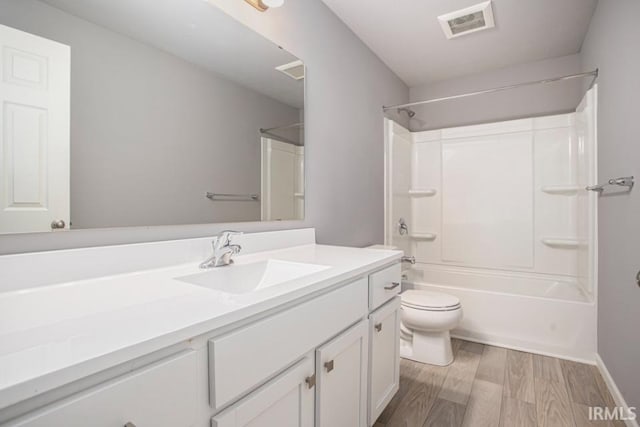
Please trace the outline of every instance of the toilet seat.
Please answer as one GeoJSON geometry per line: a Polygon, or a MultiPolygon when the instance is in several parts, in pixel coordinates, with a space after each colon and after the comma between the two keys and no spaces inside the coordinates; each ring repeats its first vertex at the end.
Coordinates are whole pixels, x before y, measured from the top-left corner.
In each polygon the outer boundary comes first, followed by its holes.
{"type": "Polygon", "coordinates": [[[401,294],[401,304],[402,306],[418,310],[427,311],[453,311],[461,308],[460,300],[454,296],[442,293],[429,291],[417,290],[407,290],[401,294]]]}

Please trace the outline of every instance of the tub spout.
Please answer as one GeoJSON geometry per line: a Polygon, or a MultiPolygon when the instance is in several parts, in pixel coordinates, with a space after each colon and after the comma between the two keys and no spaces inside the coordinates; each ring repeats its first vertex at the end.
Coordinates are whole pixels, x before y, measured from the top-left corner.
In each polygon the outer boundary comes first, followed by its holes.
{"type": "Polygon", "coordinates": [[[401,259],[402,262],[407,262],[411,264],[415,264],[416,262],[415,257],[413,256],[403,256],[401,259]]]}

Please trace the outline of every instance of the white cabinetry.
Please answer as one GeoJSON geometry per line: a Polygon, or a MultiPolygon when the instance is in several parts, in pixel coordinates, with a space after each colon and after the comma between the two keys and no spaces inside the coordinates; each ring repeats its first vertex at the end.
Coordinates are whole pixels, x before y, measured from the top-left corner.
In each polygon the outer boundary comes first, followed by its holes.
{"type": "Polygon", "coordinates": [[[189,349],[146,366],[83,391],[79,389],[63,400],[51,399],[49,405],[13,419],[0,412],[0,420],[12,419],[5,425],[26,427],[73,426],[115,427],[119,426],[188,427],[210,423],[214,427],[366,427],[373,423],[398,389],[399,371],[399,297],[400,265],[394,264],[375,272],[359,276],[330,290],[309,297],[224,333],[212,332],[189,339],[189,349]]]}
{"type": "Polygon", "coordinates": [[[369,366],[369,426],[373,425],[399,388],[399,373],[400,361],[399,354],[400,310],[400,297],[395,297],[394,299],[372,313],[369,318],[369,345],[370,349],[369,366]]]}
{"type": "Polygon", "coordinates": [[[363,278],[342,287],[240,329],[209,340],[210,405],[214,409],[222,408],[266,381],[310,351],[335,336],[343,330],[367,316],[367,279],[363,278]]]}
{"type": "Polygon", "coordinates": [[[393,265],[369,275],[369,306],[370,310],[374,310],[386,302],[400,293],[401,287],[401,265],[397,263],[393,265]]]}
{"type": "Polygon", "coordinates": [[[314,427],[314,365],[312,357],[306,357],[286,371],[233,406],[213,418],[211,423],[212,427],[314,427]]]}
{"type": "Polygon", "coordinates": [[[316,351],[316,369],[318,380],[316,401],[317,427],[365,427],[367,422],[367,371],[368,349],[368,320],[363,320],[316,351]]]}
{"type": "Polygon", "coordinates": [[[195,352],[189,351],[171,358],[163,360],[148,367],[116,379],[82,393],[73,396],[9,425],[24,427],[50,427],[54,426],[77,427],[91,426],[96,427],[146,426],[163,427],[192,427],[196,420],[196,376],[197,368],[195,352]]]}

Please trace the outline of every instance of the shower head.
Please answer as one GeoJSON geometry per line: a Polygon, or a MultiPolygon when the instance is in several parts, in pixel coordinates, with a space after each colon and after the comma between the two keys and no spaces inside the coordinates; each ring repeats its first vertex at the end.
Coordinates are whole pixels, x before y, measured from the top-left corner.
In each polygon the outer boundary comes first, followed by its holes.
{"type": "Polygon", "coordinates": [[[415,111],[411,110],[408,108],[398,108],[397,111],[399,113],[404,112],[409,116],[407,117],[412,118],[416,115],[415,111]]]}

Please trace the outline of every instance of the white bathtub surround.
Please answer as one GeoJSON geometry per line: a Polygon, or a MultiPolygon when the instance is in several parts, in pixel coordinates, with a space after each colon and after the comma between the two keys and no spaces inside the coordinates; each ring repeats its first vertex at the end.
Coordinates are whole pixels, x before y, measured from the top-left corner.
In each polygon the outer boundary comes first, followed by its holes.
{"type": "Polygon", "coordinates": [[[533,278],[501,272],[490,272],[474,269],[447,268],[433,265],[419,265],[406,273],[407,279],[403,284],[404,288],[448,293],[458,298],[464,310],[464,316],[457,328],[452,331],[452,336],[468,340],[593,364],[595,355],[596,337],[595,331],[596,315],[594,304],[586,295],[580,294],[575,283],[562,283],[563,277],[545,277],[533,278]]]}
{"type": "MultiPolygon", "coordinates": [[[[210,238],[7,256],[0,258],[0,282],[5,290],[0,295],[0,422],[18,414],[147,365],[172,354],[193,354],[198,366],[196,381],[199,390],[207,381],[207,342],[242,326],[269,316],[278,316],[304,306],[305,317],[295,320],[298,335],[307,332],[311,340],[299,356],[361,319],[364,330],[368,330],[367,313],[387,304],[397,291],[378,298],[376,306],[367,304],[369,288],[366,275],[398,262],[402,252],[316,245],[314,229],[244,235],[238,242],[243,245],[243,255],[235,257],[235,265],[219,271],[228,278],[232,268],[255,273],[284,274],[282,283],[258,278],[256,288],[235,290],[211,287],[201,276],[217,272],[198,270],[198,265],[210,252],[210,238]],[[330,321],[325,320],[323,297],[336,313],[330,321]],[[50,269],[53,285],[46,285],[43,269],[50,269]],[[322,319],[306,318],[314,309],[322,319]],[[95,265],[101,277],[95,277],[91,267],[95,265]],[[195,284],[188,282],[195,277],[205,282],[195,284]]],[[[280,360],[254,350],[246,353],[263,369],[268,360],[272,369],[280,360]]],[[[223,403],[210,405],[218,411],[240,397],[222,384],[217,393],[227,393],[223,403]]],[[[198,417],[209,418],[205,395],[197,398],[198,417]]],[[[380,320],[386,331],[394,329],[385,321],[391,314],[380,320]]],[[[243,357],[232,345],[229,349],[239,361],[243,357]]],[[[270,333],[259,336],[280,339],[270,333]]],[[[287,328],[291,333],[295,329],[289,322],[287,328]]],[[[366,349],[368,339],[360,342],[366,349]]],[[[220,341],[218,352],[225,348],[220,341]]],[[[388,399],[378,396],[385,405],[388,399]]],[[[377,336],[371,335],[373,346],[377,336]]]]}
{"type": "Polygon", "coordinates": [[[574,113],[412,133],[395,123],[387,121],[387,131],[385,244],[398,246],[417,261],[407,280],[409,287],[452,294],[460,298],[466,316],[453,334],[464,338],[594,363],[596,350],[596,252],[596,195],[584,188],[596,181],[595,87],[589,91],[574,113]],[[396,223],[402,216],[409,231],[401,234],[396,223]]]}

